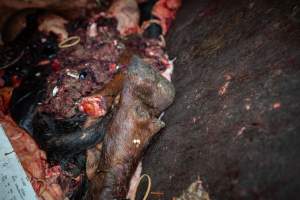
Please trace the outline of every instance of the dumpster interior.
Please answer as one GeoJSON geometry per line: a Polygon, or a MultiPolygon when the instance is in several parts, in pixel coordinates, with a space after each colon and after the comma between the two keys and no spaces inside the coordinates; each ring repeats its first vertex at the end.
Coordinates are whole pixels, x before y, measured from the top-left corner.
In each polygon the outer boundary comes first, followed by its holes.
{"type": "Polygon", "coordinates": [[[33,1],[17,0],[0,0],[0,122],[15,151],[38,198],[44,200],[84,199],[177,200],[242,199],[297,199],[300,188],[300,105],[300,2],[293,0],[245,0],[111,0],[37,0],[33,1]]]}

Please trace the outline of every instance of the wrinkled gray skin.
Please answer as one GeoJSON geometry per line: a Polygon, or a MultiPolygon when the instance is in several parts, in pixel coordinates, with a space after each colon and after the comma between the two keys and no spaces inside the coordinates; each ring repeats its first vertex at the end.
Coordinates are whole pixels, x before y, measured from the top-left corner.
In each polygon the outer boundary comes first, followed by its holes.
{"type": "Polygon", "coordinates": [[[100,165],[98,169],[98,173],[91,181],[89,185],[89,190],[86,198],[96,200],[125,199],[128,191],[130,179],[136,168],[145,148],[146,148],[152,138],[160,129],[164,127],[164,123],[156,117],[173,102],[175,94],[174,88],[171,82],[170,82],[160,75],[160,73],[145,63],[139,58],[134,56],[129,66],[121,96],[119,107],[114,116],[104,140],[100,160],[100,165]]]}

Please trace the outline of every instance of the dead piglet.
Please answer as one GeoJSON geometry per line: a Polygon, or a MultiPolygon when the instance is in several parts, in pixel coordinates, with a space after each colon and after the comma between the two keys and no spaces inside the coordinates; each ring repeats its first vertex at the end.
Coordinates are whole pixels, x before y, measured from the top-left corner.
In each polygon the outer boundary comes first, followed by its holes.
{"type": "Polygon", "coordinates": [[[49,13],[48,13],[39,17],[38,22],[39,20],[39,23],[38,30],[47,34],[53,33],[56,35],[57,35],[59,41],[61,42],[67,39],[68,37],[68,33],[65,26],[68,22],[68,21],[61,17],[57,15],[49,13]]]}
{"type": "Polygon", "coordinates": [[[134,172],[143,153],[143,151],[149,143],[151,138],[164,126],[163,122],[156,118],[159,113],[167,108],[173,101],[175,93],[173,85],[159,74],[159,72],[146,64],[139,58],[133,57],[131,64],[129,66],[127,75],[125,78],[124,87],[122,91],[119,107],[109,127],[108,132],[104,139],[100,161],[100,165],[98,169],[99,173],[91,180],[88,193],[88,199],[100,199],[104,200],[115,199],[125,199],[128,191],[130,179],[134,172]]]}
{"type": "Polygon", "coordinates": [[[118,22],[117,29],[120,33],[121,35],[125,36],[139,32],[139,21],[140,15],[137,2],[134,0],[114,0],[106,15],[108,16],[106,17],[112,17],[116,18],[118,22]]]}
{"type": "Polygon", "coordinates": [[[123,86],[124,74],[121,72],[114,76],[112,80],[105,85],[101,90],[90,96],[84,97],[79,104],[79,109],[85,113],[77,113],[74,117],[65,119],[56,119],[50,114],[40,111],[37,112],[33,119],[33,134],[35,138],[39,143],[43,149],[47,151],[48,155],[52,158],[59,161],[67,156],[73,156],[77,153],[84,151],[102,141],[106,131],[107,123],[109,125],[112,114],[109,112],[115,103],[118,95],[121,91],[123,86]]]}

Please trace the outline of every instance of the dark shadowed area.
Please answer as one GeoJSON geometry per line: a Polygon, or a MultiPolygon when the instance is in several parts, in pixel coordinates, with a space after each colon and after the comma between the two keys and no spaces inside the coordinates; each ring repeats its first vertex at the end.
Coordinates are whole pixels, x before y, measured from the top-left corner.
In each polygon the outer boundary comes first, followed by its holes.
{"type": "Polygon", "coordinates": [[[152,191],[164,193],[162,195],[151,195],[149,199],[170,199],[181,194],[189,185],[200,177],[205,188],[209,193],[212,199],[296,199],[300,191],[300,34],[300,1],[244,1],[222,0],[216,1],[186,0],[171,30],[167,41],[170,57],[176,57],[173,80],[176,90],[176,100],[163,118],[167,126],[155,140],[147,152],[143,162],[143,173],[149,174],[153,179],[152,191]]]}

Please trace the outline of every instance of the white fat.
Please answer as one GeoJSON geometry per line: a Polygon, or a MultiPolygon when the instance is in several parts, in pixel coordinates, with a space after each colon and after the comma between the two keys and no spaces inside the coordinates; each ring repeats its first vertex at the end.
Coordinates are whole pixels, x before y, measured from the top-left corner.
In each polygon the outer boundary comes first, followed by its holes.
{"type": "Polygon", "coordinates": [[[67,75],[73,78],[78,79],[79,79],[79,75],[78,74],[67,71],[67,75]]]}
{"type": "Polygon", "coordinates": [[[89,26],[88,31],[87,33],[89,37],[96,37],[98,33],[97,30],[97,24],[95,23],[93,23],[89,26]]]}
{"type": "Polygon", "coordinates": [[[56,95],[58,92],[58,88],[59,87],[55,86],[52,92],[52,96],[56,96],[56,95]]]}

